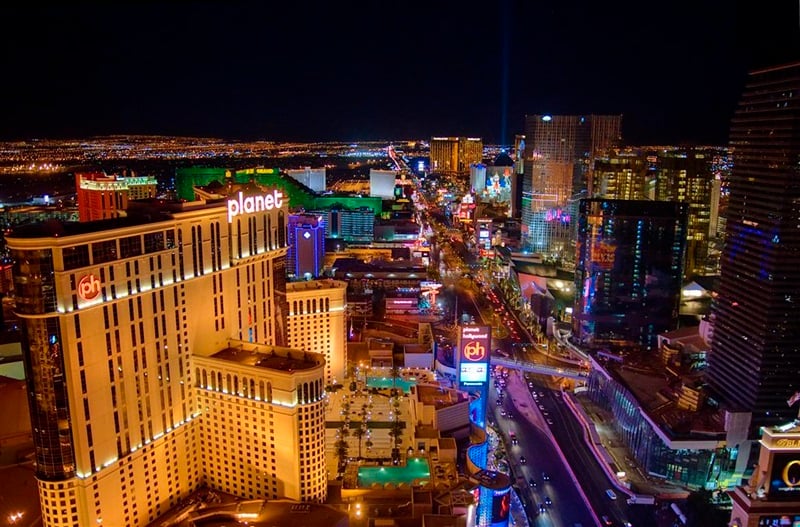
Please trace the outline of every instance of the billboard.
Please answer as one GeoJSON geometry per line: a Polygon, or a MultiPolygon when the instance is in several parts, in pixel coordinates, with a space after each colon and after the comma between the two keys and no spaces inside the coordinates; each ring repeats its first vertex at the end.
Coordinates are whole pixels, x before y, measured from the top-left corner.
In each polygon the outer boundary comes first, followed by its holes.
{"type": "Polygon", "coordinates": [[[783,500],[800,500],[800,452],[792,452],[790,453],[774,453],[773,460],[769,483],[769,498],[783,500]]]}
{"type": "Polygon", "coordinates": [[[509,522],[511,492],[511,487],[507,487],[503,489],[493,491],[492,508],[492,526],[494,527],[507,526],[509,522]]]}
{"type": "Polygon", "coordinates": [[[489,361],[491,341],[491,328],[487,326],[466,325],[461,327],[459,346],[459,383],[469,385],[483,384],[488,382],[489,361]]]}

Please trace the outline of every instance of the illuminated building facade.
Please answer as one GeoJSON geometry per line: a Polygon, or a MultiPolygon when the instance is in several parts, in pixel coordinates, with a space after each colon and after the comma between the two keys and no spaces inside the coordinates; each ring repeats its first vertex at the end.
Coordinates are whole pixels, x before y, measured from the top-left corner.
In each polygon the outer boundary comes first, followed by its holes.
{"type": "Polygon", "coordinates": [[[44,526],[147,525],[205,482],[247,498],[278,497],[315,501],[324,500],[326,475],[316,469],[325,445],[314,443],[325,422],[321,408],[325,369],[323,356],[287,348],[286,251],[286,200],[274,187],[255,194],[234,193],[230,199],[213,202],[133,202],[127,217],[88,223],[42,223],[17,228],[6,237],[14,262],[16,309],[21,325],[37,473],[44,526]],[[302,366],[287,369],[273,362],[246,364],[230,354],[270,355],[301,360],[302,366]],[[257,455],[242,446],[261,444],[257,455]],[[258,346],[271,347],[269,352],[254,350],[258,346]]]}
{"type": "Polygon", "coordinates": [[[477,164],[482,162],[483,158],[483,143],[481,138],[463,137],[459,137],[459,146],[458,169],[459,172],[466,172],[472,164],[477,164]]]}
{"type": "Polygon", "coordinates": [[[320,214],[290,214],[288,225],[288,236],[289,246],[287,256],[287,270],[290,276],[298,279],[319,277],[323,269],[325,253],[325,216],[320,214]]]}
{"type": "Polygon", "coordinates": [[[326,226],[328,238],[336,238],[355,243],[372,243],[374,239],[375,223],[375,213],[372,208],[364,207],[361,207],[351,210],[339,208],[334,208],[328,211],[326,226]]]}
{"type": "Polygon", "coordinates": [[[199,441],[204,480],[210,487],[230,494],[247,498],[277,499],[285,496],[298,501],[322,503],[327,496],[327,476],[323,438],[325,433],[324,408],[324,376],[325,362],[321,355],[293,349],[259,345],[247,342],[231,341],[226,348],[208,357],[194,356],[192,361],[200,411],[199,441]],[[230,467],[239,467],[233,473],[230,467]]]}
{"type": "Polygon", "coordinates": [[[756,438],[760,427],[781,424],[794,418],[795,414],[786,404],[787,397],[800,390],[800,319],[797,315],[800,298],[800,190],[798,183],[798,160],[800,156],[800,62],[789,65],[756,71],[750,74],[731,124],[730,141],[734,158],[734,166],[730,177],[725,246],[722,255],[718,295],[711,306],[714,333],[706,378],[723,407],[733,412],[752,413],[750,436],[756,438]]]}
{"type": "Polygon", "coordinates": [[[575,278],[576,302],[573,312],[573,332],[582,344],[591,348],[624,348],[629,347],[653,350],[657,349],[657,335],[676,328],[679,307],[686,236],[686,203],[593,199],[585,199],[580,202],[575,278]]]}
{"type": "Polygon", "coordinates": [[[287,301],[289,308],[288,320],[289,336],[289,346],[296,349],[308,350],[322,355],[325,360],[325,384],[334,384],[344,379],[346,362],[346,299],[347,281],[329,280],[320,280],[293,282],[287,284],[287,301]]]}
{"type": "Polygon", "coordinates": [[[729,527],[794,527],[800,525],[800,420],[795,420],[781,426],[763,428],[758,461],[749,480],[742,486],[737,487],[730,493],[732,509],[729,527]]]}
{"type": "Polygon", "coordinates": [[[430,169],[432,173],[450,173],[458,171],[459,161],[459,143],[457,137],[432,137],[430,143],[430,169]]]}
{"type": "Polygon", "coordinates": [[[430,172],[435,173],[467,173],[472,164],[481,163],[483,158],[483,143],[481,138],[459,137],[433,137],[430,142],[430,172]]]}
{"type": "Polygon", "coordinates": [[[608,199],[674,201],[687,203],[687,241],[685,271],[686,276],[714,274],[716,267],[709,254],[710,239],[716,236],[717,217],[719,209],[719,182],[711,170],[712,152],[700,149],[688,149],[671,148],[648,152],[630,150],[609,153],[595,159],[592,180],[592,196],[608,199]]]}
{"type": "Polygon", "coordinates": [[[82,222],[105,219],[114,218],[124,215],[129,200],[155,198],[157,194],[157,181],[155,177],[149,176],[122,175],[108,174],[101,172],[92,172],[88,173],[75,173],[79,218],[82,222]]]}
{"type": "Polygon", "coordinates": [[[601,152],[620,141],[621,115],[525,115],[525,131],[524,172],[520,187],[521,195],[522,245],[525,249],[571,260],[573,256],[574,227],[571,223],[572,218],[564,212],[573,196],[587,192],[591,180],[592,160],[601,152]]]}
{"type": "Polygon", "coordinates": [[[683,202],[687,204],[687,240],[685,270],[686,276],[714,274],[716,270],[709,259],[709,242],[712,235],[711,229],[716,223],[711,215],[718,208],[712,201],[720,197],[715,192],[715,178],[711,170],[711,153],[696,149],[671,149],[658,152],[657,185],[655,191],[657,200],[683,202]]]}

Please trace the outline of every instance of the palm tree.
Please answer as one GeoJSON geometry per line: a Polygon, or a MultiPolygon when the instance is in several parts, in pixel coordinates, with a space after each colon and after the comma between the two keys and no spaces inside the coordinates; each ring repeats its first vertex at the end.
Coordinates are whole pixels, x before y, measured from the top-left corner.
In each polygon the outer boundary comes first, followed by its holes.
{"type": "Polygon", "coordinates": [[[360,460],[362,456],[361,446],[362,444],[362,438],[365,433],[365,428],[363,424],[357,428],[353,429],[353,434],[358,440],[358,459],[360,460]]]}

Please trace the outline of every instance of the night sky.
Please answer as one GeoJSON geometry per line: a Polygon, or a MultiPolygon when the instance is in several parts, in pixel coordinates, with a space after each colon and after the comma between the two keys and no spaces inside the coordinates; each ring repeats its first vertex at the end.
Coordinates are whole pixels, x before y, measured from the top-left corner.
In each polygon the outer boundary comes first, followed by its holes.
{"type": "Polygon", "coordinates": [[[43,138],[76,138],[114,134],[176,135],[250,140],[297,141],[424,139],[436,135],[480,136],[487,143],[511,142],[515,133],[523,133],[525,113],[623,113],[623,140],[629,144],[727,143],[728,127],[748,69],[799,60],[798,0],[773,0],[740,4],[729,0],[638,2],[543,0],[430,2],[281,2],[295,7],[254,6],[236,2],[123,5],[117,3],[4,8],[0,15],[0,140],[43,138]]]}

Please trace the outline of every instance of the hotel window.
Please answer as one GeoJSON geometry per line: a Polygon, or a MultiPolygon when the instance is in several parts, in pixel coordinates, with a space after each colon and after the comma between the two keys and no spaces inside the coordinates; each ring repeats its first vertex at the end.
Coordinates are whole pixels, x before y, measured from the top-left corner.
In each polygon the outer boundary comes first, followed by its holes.
{"type": "Polygon", "coordinates": [[[85,244],[83,245],[69,247],[65,247],[62,251],[62,256],[64,264],[64,270],[69,270],[89,266],[89,246],[85,244]]]}
{"type": "Polygon", "coordinates": [[[120,247],[120,256],[123,258],[128,258],[138,256],[142,254],[142,245],[140,235],[127,237],[119,239],[120,247]]]}

